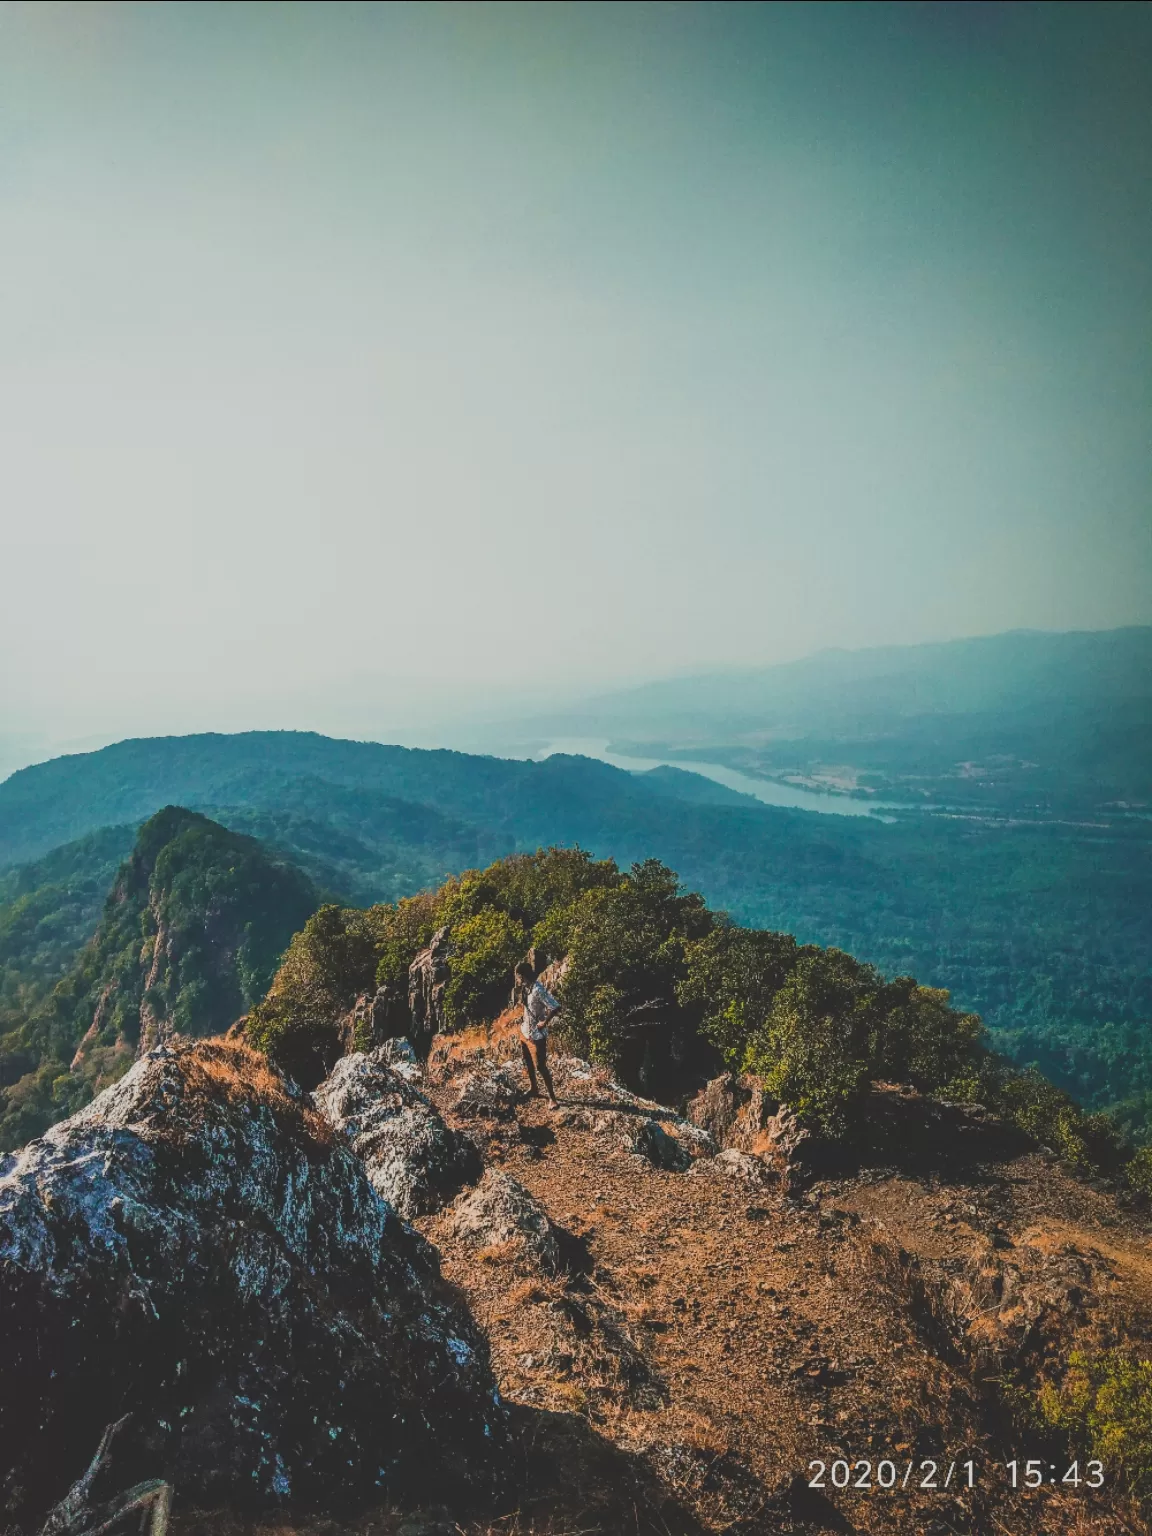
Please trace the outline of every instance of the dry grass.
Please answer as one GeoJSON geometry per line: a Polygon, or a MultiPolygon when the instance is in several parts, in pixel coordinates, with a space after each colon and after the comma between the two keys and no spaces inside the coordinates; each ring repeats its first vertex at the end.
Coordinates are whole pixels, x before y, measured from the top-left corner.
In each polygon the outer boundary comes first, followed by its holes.
{"type": "MultiPolygon", "coordinates": [[[[920,1536],[930,1530],[965,1536],[1149,1536],[1150,1528],[1122,1497],[1056,1487],[1012,1495],[999,1468],[1007,1456],[1040,1453],[1005,1443],[1006,1430],[963,1367],[933,1336],[931,1296],[921,1282],[934,1266],[992,1251],[992,1231],[1057,1257],[1070,1246],[1111,1260],[1124,1284],[1100,1290],[1096,1312],[1113,1327],[1152,1338],[1152,1267],[1147,1226],[1038,1157],[983,1169],[972,1186],[908,1177],[860,1177],[821,1187],[811,1207],[708,1171],[677,1175],[639,1166],[612,1133],[572,1128],[534,1101],[521,1108],[518,1122],[488,1128],[489,1152],[543,1204],[556,1224],[585,1241],[587,1264],[558,1279],[524,1273],[517,1243],[477,1250],[455,1238],[445,1217],[417,1222],[442,1251],[445,1278],[464,1294],[489,1337],[500,1390],[513,1407],[528,1474],[520,1508],[499,1518],[460,1520],[459,1536],[689,1536],[738,1530],[744,1536],[838,1528],[872,1536],[920,1536]],[[829,1492],[828,1501],[805,1504],[804,1474],[811,1459],[950,1458],[961,1453],[980,1467],[980,1485],[970,1494],[829,1492]]],[[[513,1055],[519,1014],[512,1009],[493,1025],[437,1041],[431,1090],[451,1121],[452,1078],[481,1056],[513,1055]]],[[[356,1522],[249,1526],[174,1522],[174,1536],[395,1536],[402,1517],[380,1510],[356,1522]]],[[[208,1058],[202,1069],[261,1097],[283,1092],[244,1054],[208,1058]]],[[[596,1084],[583,1084],[578,1096],[595,1099],[596,1084]]]]}
{"type": "Polygon", "coordinates": [[[293,1123],[304,1128],[314,1142],[326,1147],[333,1143],[334,1135],[327,1121],[315,1110],[290,1095],[283,1079],[264,1054],[236,1037],[222,1036],[188,1043],[180,1050],[178,1059],[182,1076],[192,1101],[228,1103],[264,1107],[283,1123],[293,1123]]]}
{"type": "MultiPolygon", "coordinates": [[[[983,1486],[957,1499],[908,1490],[899,1498],[852,1492],[832,1496],[854,1531],[916,1536],[928,1529],[1013,1536],[1148,1533],[1149,1527],[1120,1502],[1045,1487],[1035,1498],[1006,1494],[995,1467],[1010,1453],[960,1362],[942,1357],[928,1295],[918,1283],[917,1245],[959,1256],[983,1245],[989,1195],[965,1187],[933,1192],[919,1180],[844,1180],[809,1208],[715,1174],[670,1174],[637,1166],[610,1134],[577,1133],[534,1102],[520,1109],[521,1125],[553,1128],[556,1142],[538,1144],[515,1133],[500,1146],[503,1166],[542,1202],[555,1222],[587,1239],[592,1270],[582,1281],[531,1284],[494,1254],[488,1263],[423,1222],[443,1250],[446,1274],[467,1296],[489,1335],[501,1390],[513,1402],[580,1415],[600,1437],[647,1464],[703,1530],[781,1531],[809,1529],[786,1505],[785,1491],[812,1459],[914,1457],[962,1450],[982,1467],[983,1486]],[[885,1233],[831,1214],[854,1204],[885,1223],[885,1233]],[[935,1206],[951,1201],[960,1213],[952,1226],[934,1230],[935,1206]],[[588,1328],[582,1336],[567,1305],[574,1301],[588,1328]]],[[[1115,1206],[1038,1160],[984,1180],[1001,1193],[999,1216],[1020,1243],[1038,1228],[1058,1230],[1073,1212],[1081,1245],[1124,1250],[1129,1262],[1147,1247],[1147,1235],[1124,1237],[1114,1228],[1115,1206]]]]}

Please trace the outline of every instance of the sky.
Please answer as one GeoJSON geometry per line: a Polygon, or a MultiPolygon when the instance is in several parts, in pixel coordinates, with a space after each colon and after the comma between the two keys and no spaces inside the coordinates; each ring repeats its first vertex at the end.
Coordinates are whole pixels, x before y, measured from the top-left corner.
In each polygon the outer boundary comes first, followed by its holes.
{"type": "Polygon", "coordinates": [[[199,729],[293,727],[396,740],[451,734],[452,722],[704,668],[786,661],[825,647],[914,643],[1021,628],[1103,628],[1152,620],[1152,7],[1136,4],[227,4],[40,4],[0,6],[0,773],[57,745],[199,729]]]}

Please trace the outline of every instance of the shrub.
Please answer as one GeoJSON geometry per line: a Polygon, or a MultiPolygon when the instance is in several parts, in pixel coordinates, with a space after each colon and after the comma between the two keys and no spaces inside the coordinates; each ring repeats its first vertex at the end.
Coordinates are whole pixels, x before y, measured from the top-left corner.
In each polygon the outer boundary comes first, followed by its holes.
{"type": "Polygon", "coordinates": [[[1110,1475],[1118,1472],[1136,1493],[1152,1497],[1152,1363],[1117,1348],[1092,1356],[1079,1351],[1072,1354],[1062,1383],[1043,1386],[1039,1396],[1039,1414],[1044,1423],[1063,1434],[1077,1454],[1102,1461],[1110,1475]]]}
{"type": "Polygon", "coordinates": [[[313,1087],[328,1073],[343,1048],[341,1021],[359,994],[372,988],[378,964],[377,937],[371,913],[328,904],[318,909],[294,938],[265,999],[249,1014],[247,1038],[305,1087],[313,1087]]]}
{"type": "Polygon", "coordinates": [[[746,1067],[750,1039],[761,1030],[775,998],[803,952],[792,936],[768,931],[743,929],[727,921],[720,921],[704,937],[685,946],[686,974],[677,991],[680,1002],[697,1010],[702,1034],[719,1050],[729,1069],[740,1073],[746,1067]]]}
{"type": "Polygon", "coordinates": [[[1146,1197],[1152,1197],[1152,1147],[1140,1147],[1129,1162],[1125,1171],[1129,1186],[1146,1197]]]}
{"type": "MultiPolygon", "coordinates": [[[[495,863],[482,873],[492,902],[531,929],[552,914],[568,909],[588,890],[617,887],[623,878],[613,859],[597,861],[582,849],[550,847],[532,854],[516,854],[495,863]]],[[[560,945],[553,951],[558,955],[566,952],[566,945],[560,945]]]]}
{"type": "Polygon", "coordinates": [[[370,921],[374,934],[378,958],[374,978],[377,985],[393,984],[406,989],[409,969],[416,954],[427,946],[442,921],[443,896],[438,892],[425,892],[390,905],[378,906],[370,909],[370,921]]]}
{"type": "Polygon", "coordinates": [[[675,1009],[678,990],[687,975],[686,947],[709,933],[714,920],[698,894],[681,892],[675,873],[653,859],[636,865],[614,885],[602,884],[587,890],[568,907],[556,910],[538,926],[536,937],[541,944],[566,947],[570,964],[564,982],[560,1034],[568,1046],[606,1065],[617,1066],[628,1012],[640,1003],[658,1000],[675,1009]]]}
{"type": "Polygon", "coordinates": [[[510,973],[527,948],[528,935],[523,925],[507,913],[491,907],[486,907],[454,924],[451,930],[450,978],[445,991],[444,1004],[445,1021],[450,1028],[458,1028],[498,1013],[508,997],[510,973]]]}
{"type": "Polygon", "coordinates": [[[961,1013],[951,1007],[948,991],[920,986],[910,977],[899,977],[884,987],[870,1048],[871,1070],[878,1079],[909,1083],[923,1091],[935,1092],[957,1078],[986,1052],[985,1033],[979,1015],[961,1013]]]}
{"type": "Polygon", "coordinates": [[[766,1020],[750,1041],[747,1063],[772,1092],[826,1132],[837,1135],[847,1129],[852,1113],[868,1086],[872,1075],[872,1045],[878,1022],[882,984],[877,972],[835,949],[804,952],[775,996],[766,1020]]]}

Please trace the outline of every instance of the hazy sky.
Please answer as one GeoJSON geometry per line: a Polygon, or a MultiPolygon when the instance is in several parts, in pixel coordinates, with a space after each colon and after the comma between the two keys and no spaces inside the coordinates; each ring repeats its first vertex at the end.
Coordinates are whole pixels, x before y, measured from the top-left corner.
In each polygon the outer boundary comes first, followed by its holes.
{"type": "Polygon", "coordinates": [[[1152,8],[1145,5],[914,4],[108,5],[0,5],[0,734],[100,735],[285,724],[378,735],[516,694],[525,702],[710,664],[786,660],[821,647],[921,641],[1018,627],[1103,627],[1152,619],[1152,8]]]}

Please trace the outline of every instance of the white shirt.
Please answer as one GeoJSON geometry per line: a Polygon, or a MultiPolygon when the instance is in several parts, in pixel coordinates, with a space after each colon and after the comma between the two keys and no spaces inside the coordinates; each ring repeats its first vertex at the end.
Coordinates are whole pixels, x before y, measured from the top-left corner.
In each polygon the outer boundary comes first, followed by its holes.
{"type": "Polygon", "coordinates": [[[550,992],[537,980],[525,999],[523,1019],[520,1028],[521,1035],[526,1039],[537,1043],[547,1038],[543,1025],[549,1012],[558,1009],[560,1005],[550,992]]]}

